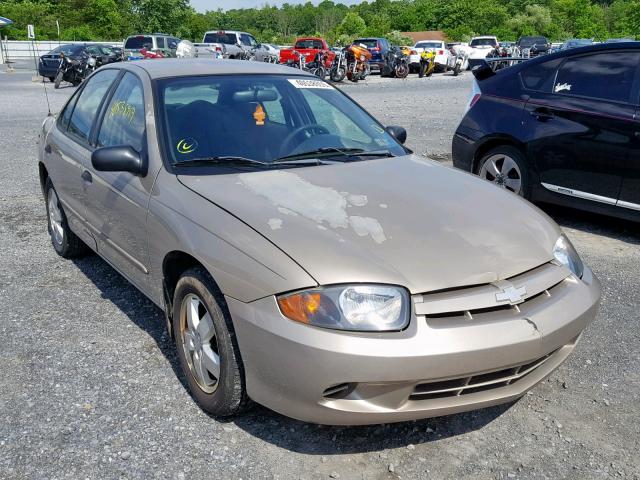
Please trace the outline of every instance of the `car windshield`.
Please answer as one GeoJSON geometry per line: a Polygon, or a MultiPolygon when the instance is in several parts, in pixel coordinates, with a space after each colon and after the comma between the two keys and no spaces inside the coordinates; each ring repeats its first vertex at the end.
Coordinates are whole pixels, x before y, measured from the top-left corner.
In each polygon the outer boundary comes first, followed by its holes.
{"type": "Polygon", "coordinates": [[[68,56],[75,56],[80,55],[83,49],[84,49],[84,45],[74,44],[69,44],[65,45],[62,45],[50,51],[48,55],[55,55],[61,53],[61,52],[68,56]]]}
{"type": "Polygon", "coordinates": [[[491,38],[480,38],[478,39],[472,39],[470,43],[471,48],[472,47],[487,46],[492,46],[496,45],[496,40],[491,38]]]}
{"type": "Polygon", "coordinates": [[[235,33],[217,32],[209,32],[205,34],[204,43],[218,43],[228,45],[234,45],[238,43],[237,35],[235,33]]]}
{"type": "Polygon", "coordinates": [[[320,80],[307,77],[274,75],[226,75],[220,76],[177,77],[158,80],[158,92],[163,120],[163,133],[169,161],[173,164],[184,162],[194,163],[198,160],[218,160],[230,157],[267,163],[286,157],[322,158],[339,156],[341,161],[375,158],[375,152],[381,152],[380,156],[395,156],[407,154],[405,150],[380,124],[340,91],[320,80]]]}
{"type": "Polygon", "coordinates": [[[435,49],[442,48],[442,42],[420,42],[416,44],[416,48],[431,49],[435,49]]]}
{"type": "Polygon", "coordinates": [[[129,37],[126,41],[124,48],[131,50],[138,50],[144,48],[148,49],[153,48],[153,42],[152,37],[148,36],[137,36],[133,37],[129,37]]]}
{"type": "Polygon", "coordinates": [[[540,45],[538,46],[544,45],[548,43],[548,40],[544,37],[524,37],[519,40],[518,45],[522,47],[530,47],[534,45],[540,45]]]}

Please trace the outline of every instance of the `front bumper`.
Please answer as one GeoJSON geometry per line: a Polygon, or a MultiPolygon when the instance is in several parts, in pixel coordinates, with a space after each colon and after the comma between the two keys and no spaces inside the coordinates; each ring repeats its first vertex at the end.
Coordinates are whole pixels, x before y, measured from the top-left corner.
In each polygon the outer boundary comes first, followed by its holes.
{"type": "Polygon", "coordinates": [[[515,400],[554,371],[573,350],[581,333],[595,317],[600,296],[600,284],[587,268],[581,281],[570,276],[561,282],[553,295],[531,301],[516,312],[498,312],[492,317],[463,322],[417,314],[414,306],[410,326],[402,332],[379,334],[347,333],[305,326],[289,320],[280,314],[274,296],[247,304],[227,297],[245,368],[247,391],[253,400],[287,416],[314,423],[351,425],[397,422],[450,414],[486,407],[515,400]]]}

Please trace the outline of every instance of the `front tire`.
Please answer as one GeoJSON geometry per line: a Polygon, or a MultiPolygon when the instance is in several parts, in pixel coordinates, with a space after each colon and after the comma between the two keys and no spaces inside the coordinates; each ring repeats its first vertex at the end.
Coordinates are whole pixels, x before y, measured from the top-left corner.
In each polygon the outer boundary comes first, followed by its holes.
{"type": "Polygon", "coordinates": [[[495,184],[499,187],[510,191],[527,199],[531,197],[531,188],[530,173],[523,154],[518,148],[507,145],[503,145],[492,149],[484,155],[479,162],[476,173],[482,178],[495,184]]]}
{"type": "Polygon", "coordinates": [[[48,229],[54,249],[58,255],[67,259],[80,257],[87,253],[88,247],[75,234],[68,226],[66,215],[60,202],[56,191],[51,181],[48,177],[45,184],[45,192],[46,207],[48,222],[48,229]]]}
{"type": "Polygon", "coordinates": [[[401,64],[397,66],[395,70],[395,74],[397,78],[403,79],[407,77],[409,73],[409,68],[406,64],[401,64]]]}
{"type": "Polygon", "coordinates": [[[60,71],[56,74],[56,76],[54,80],[54,88],[57,89],[59,88],[61,83],[63,79],[63,73],[64,72],[60,71]]]}
{"type": "Polygon", "coordinates": [[[173,302],[173,331],[181,367],[186,377],[191,394],[203,410],[215,416],[231,416],[239,413],[246,408],[248,401],[246,393],[244,372],[240,353],[232,323],[224,298],[217,288],[208,272],[201,267],[196,267],[186,271],[179,279],[175,291],[173,302]]]}

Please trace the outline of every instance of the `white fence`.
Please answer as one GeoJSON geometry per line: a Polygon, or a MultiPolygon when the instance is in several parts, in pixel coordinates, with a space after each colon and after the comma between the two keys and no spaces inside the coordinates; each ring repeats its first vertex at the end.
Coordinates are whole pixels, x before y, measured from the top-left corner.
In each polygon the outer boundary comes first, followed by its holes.
{"type": "Polygon", "coordinates": [[[39,56],[47,53],[61,44],[74,44],[95,43],[107,45],[122,46],[123,41],[115,42],[81,42],[63,41],[59,42],[55,41],[11,41],[3,40],[0,50],[0,64],[10,61],[33,59],[35,49],[35,56],[39,56]]]}

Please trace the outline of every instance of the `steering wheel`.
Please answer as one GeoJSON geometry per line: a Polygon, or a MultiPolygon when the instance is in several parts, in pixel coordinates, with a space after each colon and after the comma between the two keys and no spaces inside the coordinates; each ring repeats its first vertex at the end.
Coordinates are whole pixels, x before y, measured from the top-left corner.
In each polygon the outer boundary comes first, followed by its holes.
{"type": "Polygon", "coordinates": [[[292,144],[296,137],[305,132],[312,132],[316,131],[321,135],[326,135],[330,134],[329,130],[325,127],[321,125],[317,124],[309,124],[297,128],[289,134],[287,136],[284,140],[281,147],[280,152],[281,156],[289,154],[292,144]]]}

